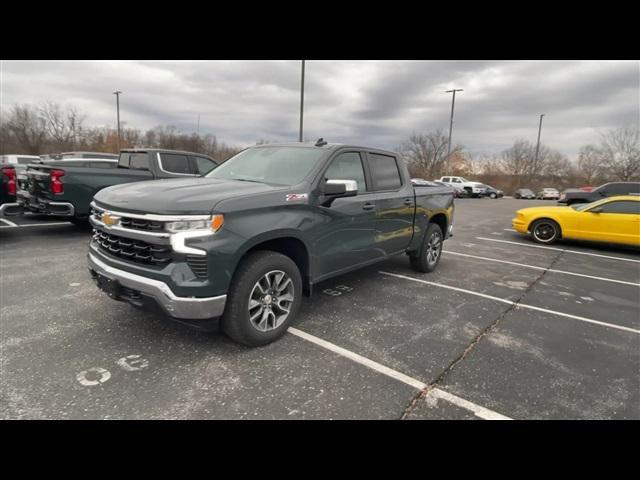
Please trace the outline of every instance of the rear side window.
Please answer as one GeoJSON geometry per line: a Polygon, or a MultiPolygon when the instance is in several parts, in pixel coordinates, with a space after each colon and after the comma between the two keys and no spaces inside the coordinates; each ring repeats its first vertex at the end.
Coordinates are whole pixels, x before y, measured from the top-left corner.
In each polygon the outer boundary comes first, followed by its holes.
{"type": "Polygon", "coordinates": [[[346,153],[339,154],[332,162],[325,174],[325,180],[355,180],[357,183],[358,192],[363,192],[367,190],[365,179],[364,171],[360,154],[356,152],[344,152],[346,153]]]}
{"type": "Polygon", "coordinates": [[[402,184],[399,171],[396,160],[395,158],[390,156],[370,153],[368,155],[368,159],[375,190],[397,190],[402,184]]]}
{"type": "Polygon", "coordinates": [[[196,174],[200,175],[204,175],[208,173],[218,165],[211,160],[207,158],[198,156],[190,156],[191,160],[193,163],[193,167],[196,174]]]}
{"type": "Polygon", "coordinates": [[[149,166],[148,153],[134,153],[136,154],[131,154],[130,159],[130,169],[137,169],[148,170],[149,166]]]}
{"type": "Polygon", "coordinates": [[[619,184],[614,184],[604,187],[603,191],[609,195],[626,195],[632,193],[640,193],[640,183],[621,183],[619,184]]]}
{"type": "Polygon", "coordinates": [[[181,174],[193,174],[190,168],[187,156],[179,154],[160,154],[161,158],[161,168],[167,172],[181,174]]]}
{"type": "Polygon", "coordinates": [[[601,206],[602,210],[602,213],[634,214],[640,214],[640,202],[630,201],[614,201],[601,206]]]}

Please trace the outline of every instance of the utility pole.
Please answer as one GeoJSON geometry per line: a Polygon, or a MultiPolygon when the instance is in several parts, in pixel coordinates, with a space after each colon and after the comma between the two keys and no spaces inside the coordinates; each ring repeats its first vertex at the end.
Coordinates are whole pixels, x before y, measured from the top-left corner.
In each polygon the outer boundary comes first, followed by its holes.
{"type": "Polygon", "coordinates": [[[305,70],[305,60],[302,60],[301,67],[301,87],[300,92],[301,90],[300,97],[300,115],[299,136],[299,142],[303,142],[303,119],[304,97],[304,92],[305,70]]]}
{"type": "Polygon", "coordinates": [[[541,133],[542,119],[545,114],[541,114],[540,117],[539,124],[539,128],[535,156],[535,164],[537,167],[538,163],[538,159],[540,142],[541,133]]]}
{"type": "Polygon", "coordinates": [[[462,89],[454,89],[444,92],[447,93],[453,93],[452,99],[452,103],[450,121],[449,137],[448,142],[448,146],[447,157],[449,157],[451,149],[452,130],[453,126],[454,112],[455,98],[457,90],[458,91],[465,91],[462,89]]]}
{"type": "Polygon", "coordinates": [[[117,138],[118,154],[120,151],[120,140],[121,142],[120,125],[119,104],[119,95],[123,92],[121,91],[116,91],[112,94],[116,95],[117,113],[117,138]]]}
{"type": "Polygon", "coordinates": [[[200,120],[200,114],[198,114],[197,125],[197,136],[199,136],[199,132],[200,120]]]}

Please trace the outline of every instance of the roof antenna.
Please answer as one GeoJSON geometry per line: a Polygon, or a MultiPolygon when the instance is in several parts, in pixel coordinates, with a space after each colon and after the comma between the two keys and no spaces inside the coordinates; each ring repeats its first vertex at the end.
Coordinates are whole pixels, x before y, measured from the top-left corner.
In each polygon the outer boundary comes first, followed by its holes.
{"type": "Polygon", "coordinates": [[[325,145],[327,145],[327,143],[323,138],[319,138],[315,144],[316,147],[321,147],[325,145]]]}

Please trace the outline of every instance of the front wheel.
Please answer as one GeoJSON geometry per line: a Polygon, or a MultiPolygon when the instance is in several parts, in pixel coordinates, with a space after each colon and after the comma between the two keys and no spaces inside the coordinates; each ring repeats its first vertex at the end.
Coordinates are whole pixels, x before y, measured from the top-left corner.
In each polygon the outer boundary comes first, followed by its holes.
{"type": "Polygon", "coordinates": [[[531,226],[530,230],[532,239],[537,243],[550,244],[556,241],[560,236],[560,226],[555,221],[548,219],[541,219],[535,221],[531,226]]]}
{"type": "Polygon", "coordinates": [[[491,199],[496,199],[497,195],[494,193],[492,193],[489,195],[491,199]]]}
{"type": "Polygon", "coordinates": [[[416,271],[423,273],[428,273],[434,271],[440,260],[442,252],[444,237],[440,226],[432,222],[427,228],[424,239],[419,251],[414,255],[410,255],[410,261],[412,268],[416,271]]]}
{"type": "Polygon", "coordinates": [[[302,289],[302,281],[300,272],[296,264],[289,257],[273,251],[258,251],[248,255],[242,262],[233,278],[221,324],[222,329],[231,339],[248,346],[260,346],[273,342],[283,335],[296,316],[301,303],[302,289]]]}

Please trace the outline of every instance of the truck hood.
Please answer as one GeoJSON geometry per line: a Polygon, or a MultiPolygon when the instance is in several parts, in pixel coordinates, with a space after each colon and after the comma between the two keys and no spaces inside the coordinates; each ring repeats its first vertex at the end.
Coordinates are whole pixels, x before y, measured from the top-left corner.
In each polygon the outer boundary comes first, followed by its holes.
{"type": "Polygon", "coordinates": [[[287,188],[260,183],[212,178],[193,177],[185,179],[167,179],[137,182],[117,185],[105,188],[97,193],[94,198],[97,203],[104,207],[131,213],[180,214],[208,214],[218,202],[236,197],[266,193],[287,188]]]}

